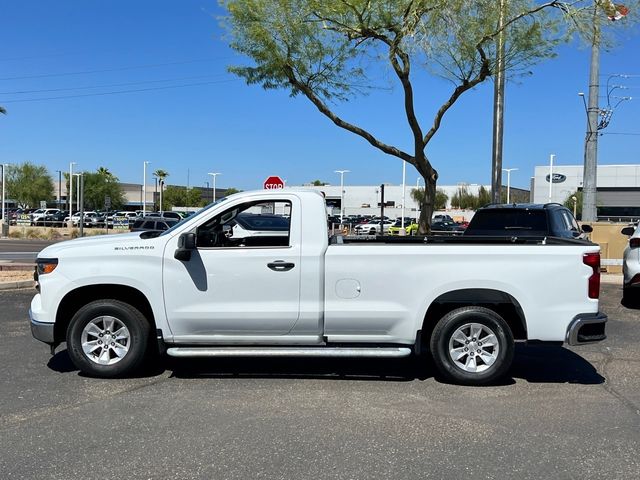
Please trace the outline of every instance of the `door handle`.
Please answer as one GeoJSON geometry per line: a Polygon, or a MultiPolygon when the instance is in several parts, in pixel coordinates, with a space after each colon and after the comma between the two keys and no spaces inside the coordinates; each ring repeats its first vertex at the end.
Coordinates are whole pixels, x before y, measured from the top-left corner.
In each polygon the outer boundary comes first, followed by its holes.
{"type": "Polygon", "coordinates": [[[288,271],[294,268],[295,264],[290,262],[286,262],[281,260],[276,260],[278,261],[271,262],[267,264],[268,268],[269,268],[275,271],[288,271]]]}

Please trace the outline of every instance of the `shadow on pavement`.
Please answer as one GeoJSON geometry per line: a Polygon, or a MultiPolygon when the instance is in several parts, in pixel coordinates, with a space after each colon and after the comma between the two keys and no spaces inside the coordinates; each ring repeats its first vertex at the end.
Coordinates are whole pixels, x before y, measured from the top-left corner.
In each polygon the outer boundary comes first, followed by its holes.
{"type": "MultiPolygon", "coordinates": [[[[426,355],[419,357],[414,356],[402,359],[374,359],[352,358],[333,359],[311,358],[208,358],[178,359],[167,357],[156,357],[130,378],[157,376],[168,370],[173,378],[273,378],[368,381],[404,382],[433,378],[444,383],[437,373],[430,357],[426,355]]],[[[514,384],[516,378],[532,383],[571,383],[587,385],[603,384],[605,380],[597,371],[593,365],[580,356],[569,350],[559,346],[517,345],[513,364],[508,376],[492,386],[505,386],[514,384]]],[[[48,368],[61,373],[78,372],[65,350],[58,351],[48,362],[48,368]]]]}
{"type": "Polygon", "coordinates": [[[563,347],[557,346],[533,345],[517,345],[513,364],[510,372],[511,376],[525,380],[531,383],[572,383],[588,385],[602,384],[606,380],[597,371],[595,367],[581,356],[563,347]]]}
{"type": "MultiPolygon", "coordinates": [[[[401,359],[324,359],[284,358],[263,359],[259,358],[178,359],[167,359],[167,368],[173,372],[172,376],[178,378],[231,378],[235,377],[254,378],[288,378],[342,380],[390,381],[401,382],[434,378],[441,381],[429,356],[401,359]]],[[[572,383],[588,385],[602,384],[605,380],[597,371],[593,365],[580,356],[565,348],[556,346],[517,345],[513,365],[508,376],[495,385],[502,386],[514,384],[516,379],[521,379],[531,383],[572,383]]]]}

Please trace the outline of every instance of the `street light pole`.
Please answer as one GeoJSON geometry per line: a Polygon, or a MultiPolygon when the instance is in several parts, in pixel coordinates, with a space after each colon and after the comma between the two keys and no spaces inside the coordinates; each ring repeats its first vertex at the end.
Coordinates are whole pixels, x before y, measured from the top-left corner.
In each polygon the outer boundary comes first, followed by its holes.
{"type": "Polygon", "coordinates": [[[3,164],[1,165],[2,169],[1,179],[2,181],[2,191],[1,195],[2,209],[2,228],[1,230],[2,236],[5,236],[5,226],[7,223],[6,219],[5,200],[5,168],[9,165],[3,164]]]}
{"type": "Polygon", "coordinates": [[[222,173],[216,172],[209,172],[208,175],[210,175],[212,178],[212,188],[213,192],[212,197],[212,203],[213,201],[215,204],[216,199],[216,177],[222,173]]]}
{"type": "Polygon", "coordinates": [[[61,209],[61,178],[62,172],[61,170],[57,170],[57,172],[59,175],[58,190],[57,207],[60,211],[61,209]]]}
{"type": "Polygon", "coordinates": [[[550,158],[549,177],[549,194],[548,201],[551,202],[552,198],[553,175],[553,163],[555,156],[555,154],[550,154],[550,158]]]}
{"type": "Polygon", "coordinates": [[[502,170],[506,172],[507,172],[507,192],[506,203],[509,204],[510,202],[510,179],[511,171],[516,171],[519,169],[517,168],[503,168],[502,170]]]}
{"type": "Polygon", "coordinates": [[[334,173],[340,174],[341,182],[341,191],[340,189],[341,197],[340,217],[340,221],[341,225],[343,224],[344,208],[344,174],[346,173],[350,173],[350,170],[335,170],[334,173]]]}
{"type": "Polygon", "coordinates": [[[142,216],[144,217],[146,214],[146,169],[147,165],[152,162],[147,161],[143,161],[143,175],[142,194],[143,198],[142,199],[142,216]]]}
{"type": "Polygon", "coordinates": [[[79,212],[81,207],[80,188],[80,178],[81,174],[75,174],[77,177],[77,181],[76,185],[77,189],[76,195],[77,201],[77,209],[79,212]]]}
{"type": "Polygon", "coordinates": [[[68,194],[69,214],[69,218],[71,218],[73,211],[73,165],[76,165],[76,162],[70,162],[69,173],[69,187],[68,194]]]}
{"type": "Polygon", "coordinates": [[[405,201],[406,179],[406,162],[402,159],[402,167],[403,165],[402,174],[402,202],[401,217],[402,215],[401,224],[401,229],[400,234],[403,235],[405,234],[405,201]]]}

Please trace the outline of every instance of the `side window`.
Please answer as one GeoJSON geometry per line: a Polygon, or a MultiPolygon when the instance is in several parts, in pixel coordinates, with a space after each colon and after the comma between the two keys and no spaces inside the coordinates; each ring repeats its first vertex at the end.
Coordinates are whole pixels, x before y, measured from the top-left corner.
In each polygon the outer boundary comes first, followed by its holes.
{"type": "Polygon", "coordinates": [[[196,243],[198,248],[213,248],[286,247],[290,245],[290,225],[291,205],[290,201],[282,201],[276,200],[267,202],[250,202],[232,207],[219,214],[198,228],[196,234],[196,243]]]}
{"type": "Polygon", "coordinates": [[[575,232],[579,232],[580,230],[579,226],[578,226],[577,222],[573,216],[569,211],[563,210],[562,213],[564,220],[565,221],[567,230],[575,232]]]}

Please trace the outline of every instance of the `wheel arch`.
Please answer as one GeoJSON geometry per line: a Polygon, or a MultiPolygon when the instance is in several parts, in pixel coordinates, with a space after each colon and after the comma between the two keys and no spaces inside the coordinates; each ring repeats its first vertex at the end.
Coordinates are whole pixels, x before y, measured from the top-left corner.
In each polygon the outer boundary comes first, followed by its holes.
{"type": "Polygon", "coordinates": [[[75,313],[83,306],[93,301],[98,300],[112,299],[124,302],[132,306],[140,311],[148,321],[152,332],[156,332],[156,323],[152,308],[150,303],[146,296],[139,290],[131,286],[112,284],[96,284],[80,287],[69,292],[62,299],[57,310],[54,331],[54,340],[59,343],[65,341],[66,333],[70,322],[75,313]]]}
{"type": "Polygon", "coordinates": [[[458,308],[470,306],[479,306],[492,310],[503,318],[510,328],[515,340],[527,340],[527,334],[526,317],[520,304],[513,296],[506,292],[494,289],[471,288],[450,291],[439,296],[430,304],[424,317],[420,334],[421,345],[416,345],[420,350],[423,344],[427,346],[437,322],[448,313],[458,308]]]}

